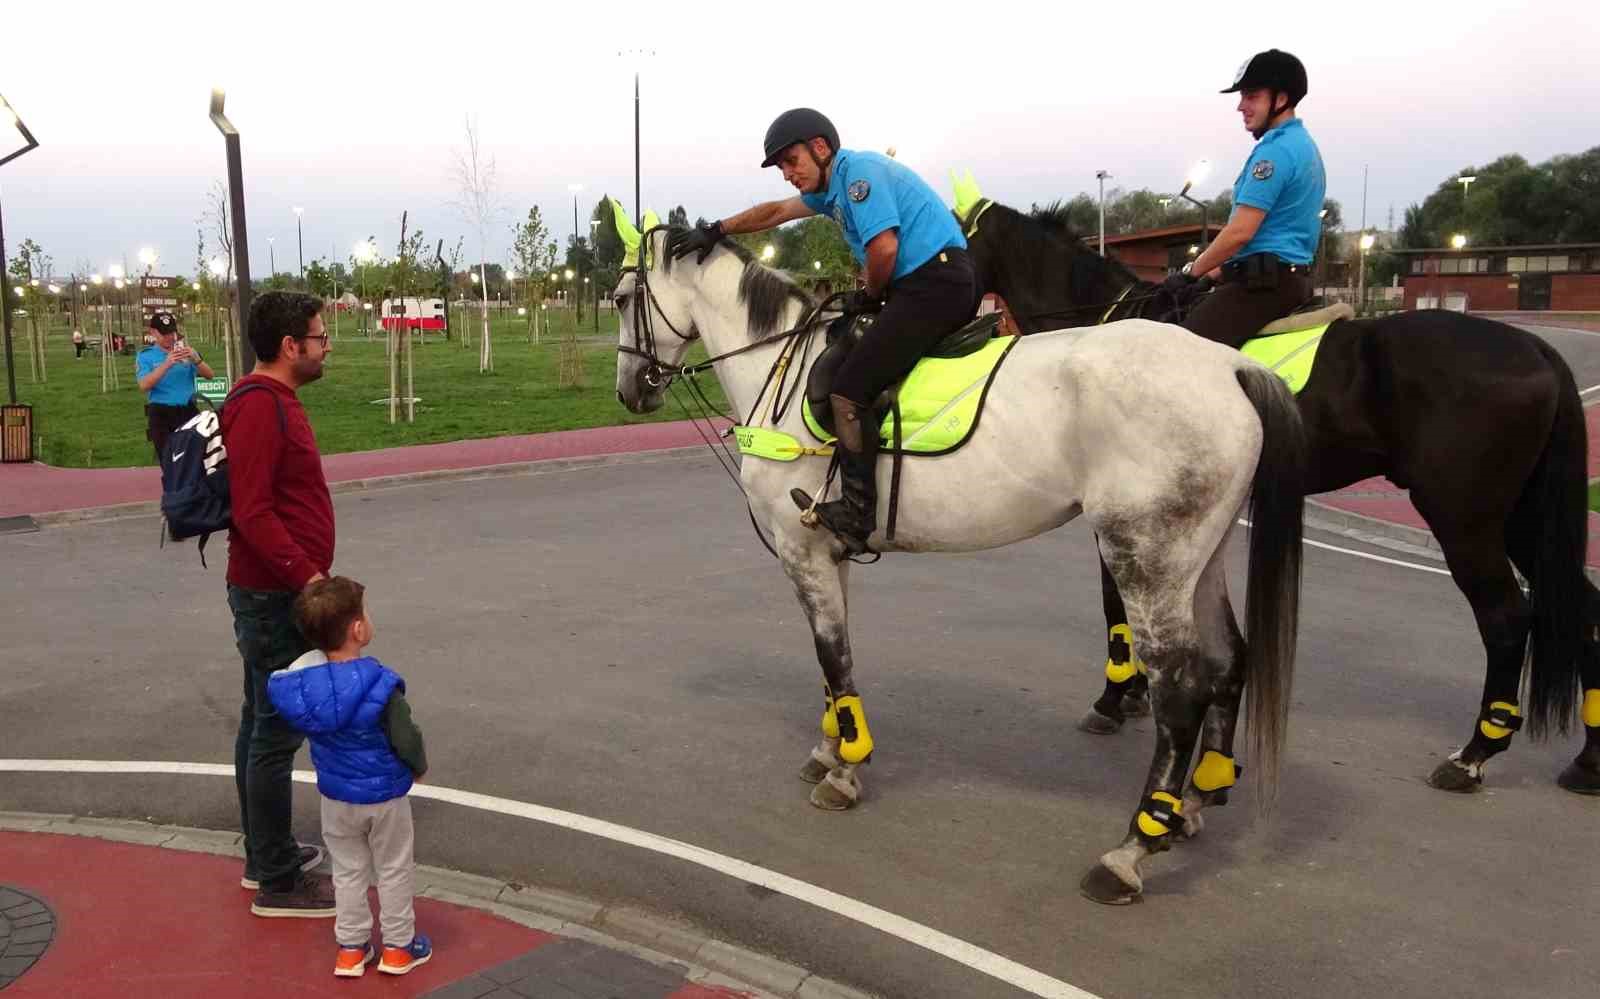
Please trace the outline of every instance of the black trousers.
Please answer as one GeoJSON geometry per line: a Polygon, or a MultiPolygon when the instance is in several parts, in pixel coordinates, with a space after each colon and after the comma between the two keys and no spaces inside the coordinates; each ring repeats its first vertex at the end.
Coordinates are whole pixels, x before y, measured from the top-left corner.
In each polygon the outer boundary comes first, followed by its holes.
{"type": "Polygon", "coordinates": [[[1268,323],[1290,314],[1311,296],[1311,280],[1303,274],[1285,272],[1280,275],[1275,289],[1250,290],[1241,282],[1227,282],[1205,297],[1180,325],[1199,335],[1237,349],[1254,336],[1268,323]]]}
{"type": "Polygon", "coordinates": [[[836,374],[831,391],[867,408],[885,388],[908,373],[938,340],[960,328],[974,316],[977,300],[974,271],[966,250],[948,247],[890,287],[885,306],[836,374]]]}
{"type": "Polygon", "coordinates": [[[187,405],[177,406],[150,403],[146,405],[147,425],[147,438],[153,445],[158,466],[162,462],[166,443],[168,439],[179,427],[198,414],[198,408],[191,403],[187,405]]]}

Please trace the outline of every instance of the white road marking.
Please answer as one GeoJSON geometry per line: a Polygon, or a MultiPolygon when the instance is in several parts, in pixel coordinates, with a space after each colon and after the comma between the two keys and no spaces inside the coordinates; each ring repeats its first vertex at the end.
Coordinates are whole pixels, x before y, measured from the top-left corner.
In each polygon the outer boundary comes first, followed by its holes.
{"type": "Polygon", "coordinates": [[[1594,385],[1580,391],[1580,397],[1585,396],[1600,389],[1600,385],[1594,385]]]}
{"type": "MultiPolygon", "coordinates": [[[[1336,546],[1307,538],[1302,538],[1303,544],[1387,564],[1414,569],[1420,571],[1448,576],[1452,573],[1447,569],[1390,558],[1358,550],[1336,546]]],[[[1246,518],[1239,518],[1236,522],[1238,526],[1250,527],[1251,523],[1246,518]]]]}
{"type": "MultiPolygon", "coordinates": [[[[534,804],[431,784],[416,784],[410,794],[480,810],[529,819],[681,859],[747,883],[759,885],[921,947],[1034,995],[1051,999],[1099,999],[1088,992],[975,945],[884,910],[797,879],[690,844],[599,819],[534,804]]],[[[96,760],[0,759],[0,772],[108,774],[166,774],[234,777],[233,765],[167,761],[106,761],[96,760]]],[[[315,785],[314,772],[295,770],[293,780],[315,785]]]]}

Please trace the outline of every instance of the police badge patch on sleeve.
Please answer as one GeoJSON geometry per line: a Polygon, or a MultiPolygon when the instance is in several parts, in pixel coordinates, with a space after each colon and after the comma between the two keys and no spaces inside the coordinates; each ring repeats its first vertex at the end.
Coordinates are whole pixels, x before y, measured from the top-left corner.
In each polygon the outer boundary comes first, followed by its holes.
{"type": "Polygon", "coordinates": [[[1269,160],[1261,160],[1254,164],[1251,172],[1254,179],[1264,181],[1268,179],[1273,175],[1274,169],[1273,163],[1269,160]]]}
{"type": "Polygon", "coordinates": [[[847,194],[852,201],[858,203],[862,202],[869,196],[871,188],[869,182],[864,179],[858,179],[847,186],[847,194]]]}

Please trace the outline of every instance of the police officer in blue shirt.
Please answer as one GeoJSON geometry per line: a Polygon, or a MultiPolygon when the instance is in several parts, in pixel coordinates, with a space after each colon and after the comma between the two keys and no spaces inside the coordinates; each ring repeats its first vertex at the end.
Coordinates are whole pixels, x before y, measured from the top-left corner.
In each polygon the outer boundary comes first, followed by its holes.
{"type": "Polygon", "coordinates": [[[1255,55],[1241,67],[1232,85],[1221,93],[1239,92],[1238,106],[1246,128],[1258,141],[1233,187],[1233,211],[1224,229],[1197,259],[1167,279],[1165,287],[1181,300],[1197,290],[1190,286],[1202,276],[1219,280],[1222,286],[1202,299],[1181,325],[1209,339],[1239,347],[1270,321],[1288,315],[1312,297],[1310,268],[1318,246],[1325,191],[1325,172],[1319,150],[1294,110],[1307,93],[1307,72],[1298,58],[1275,48],[1255,55]]]}
{"type": "Polygon", "coordinates": [[[149,329],[156,341],[139,352],[136,359],[136,374],[139,388],[147,394],[147,436],[155,450],[157,464],[161,463],[166,442],[173,432],[198,413],[193,401],[196,391],[196,372],[207,378],[215,377],[213,370],[190,346],[179,342],[178,324],[173,313],[154,312],[149,319],[149,329]]]}
{"type": "Polygon", "coordinates": [[[827,117],[803,107],[780,114],[765,134],[763,167],[779,166],[785,180],[800,192],[798,197],[763,203],[725,219],[671,234],[667,249],[677,258],[696,252],[701,261],[724,235],[760,232],[797,219],[825,213],[841,227],[855,258],[865,266],[865,287],[849,293],[843,309],[848,313],[880,313],[835,376],[830,402],[840,449],[841,499],[817,505],[818,519],[842,540],[849,554],[863,553],[876,523],[878,430],[871,418],[871,404],[885,388],[908,373],[928,348],[972,318],[977,304],[975,276],[958,223],[931,187],[907,167],[884,155],[841,148],[837,131],[827,117]]]}

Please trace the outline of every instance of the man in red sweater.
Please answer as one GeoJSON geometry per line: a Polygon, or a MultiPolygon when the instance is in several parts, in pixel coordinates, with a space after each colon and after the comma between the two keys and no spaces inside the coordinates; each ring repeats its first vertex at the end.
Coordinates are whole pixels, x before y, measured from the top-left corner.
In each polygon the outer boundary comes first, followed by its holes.
{"type": "Polygon", "coordinates": [[[335,546],[334,511],[315,438],[296,389],[321,377],[330,348],[317,296],[272,290],[255,298],[246,329],[259,363],[233,389],[221,415],[222,440],[227,453],[233,527],[229,533],[227,588],[237,644],[243,660],[243,703],[235,750],[235,768],[246,857],[242,887],[257,890],[251,912],[270,917],[334,917],[335,909],[331,881],[303,873],[321,862],[322,850],[297,845],[291,831],[291,770],[303,736],[284,721],[266,695],[268,677],[311,649],[291,619],[293,600],[308,583],[325,577],[331,570],[335,546]],[[252,385],[266,389],[240,393],[252,385]]]}

